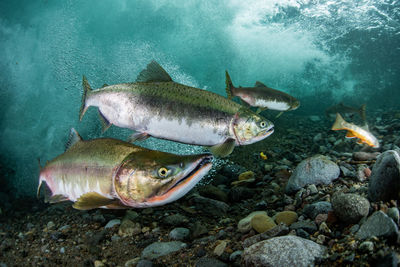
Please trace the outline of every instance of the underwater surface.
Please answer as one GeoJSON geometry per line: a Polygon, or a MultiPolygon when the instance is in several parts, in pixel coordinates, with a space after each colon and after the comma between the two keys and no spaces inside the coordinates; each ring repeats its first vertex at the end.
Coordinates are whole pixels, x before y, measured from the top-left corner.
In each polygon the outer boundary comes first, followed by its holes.
{"type": "MultiPolygon", "coordinates": [[[[163,266],[180,265],[185,262],[192,266],[285,264],[282,258],[260,263],[262,252],[246,249],[252,244],[264,240],[272,242],[264,245],[268,251],[274,238],[286,238],[275,242],[287,244],[299,264],[310,265],[373,264],[379,262],[397,265],[399,257],[399,211],[397,207],[400,194],[400,2],[396,0],[322,1],[305,0],[215,1],[130,1],[124,0],[88,1],[0,1],[0,176],[0,240],[0,262],[7,266],[22,266],[25,260],[32,266],[53,266],[73,263],[88,266],[133,266],[139,262],[163,266]],[[83,212],[72,209],[70,202],[51,205],[35,199],[41,166],[64,152],[72,127],[86,140],[108,137],[127,141],[133,131],[112,125],[104,134],[96,107],[89,108],[81,122],[79,116],[83,92],[82,75],[93,88],[133,82],[152,60],[158,62],[175,82],[194,87],[226,97],[226,70],[236,87],[253,87],[256,81],[295,97],[300,103],[299,108],[279,114],[277,110],[265,110],[260,113],[274,124],[275,133],[257,143],[236,147],[228,157],[215,157],[209,174],[181,200],[161,207],[139,210],[96,210],[83,212]],[[171,241],[177,249],[162,258],[142,254],[155,241],[171,241]],[[315,181],[298,181],[287,185],[300,172],[303,164],[317,168],[315,181]],[[351,126],[344,131],[330,131],[339,112],[351,126]],[[375,137],[380,147],[355,142],[375,137]],[[298,245],[310,248],[311,254],[298,256],[298,245]],[[262,235],[268,224],[276,225],[275,232],[262,235]],[[245,217],[255,211],[264,211],[254,218],[245,217]],[[133,248],[121,255],[120,251],[128,246],[133,248]],[[239,223],[247,218],[247,227],[239,223]],[[115,226],[106,227],[114,219],[115,226]],[[351,210],[342,215],[339,210],[351,210]],[[291,240],[296,236],[305,240],[291,240]]],[[[183,155],[206,153],[204,147],[151,137],[134,143],[145,148],[183,155]]],[[[248,106],[236,97],[235,102],[248,106]]]]}

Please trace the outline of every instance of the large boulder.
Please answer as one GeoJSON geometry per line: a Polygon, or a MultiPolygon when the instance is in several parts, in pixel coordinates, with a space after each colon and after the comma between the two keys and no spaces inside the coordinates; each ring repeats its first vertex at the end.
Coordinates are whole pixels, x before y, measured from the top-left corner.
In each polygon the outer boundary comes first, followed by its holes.
{"type": "Polygon", "coordinates": [[[241,259],[244,266],[313,266],[316,259],[318,258],[322,258],[325,253],[326,248],[312,241],[296,236],[282,236],[273,238],[256,243],[245,249],[241,259]]]}
{"type": "Polygon", "coordinates": [[[369,189],[369,197],[371,201],[388,201],[392,199],[400,199],[400,157],[398,153],[394,150],[388,150],[381,154],[377,159],[376,163],[374,164],[370,178],[369,189]]]}
{"type": "Polygon", "coordinates": [[[292,193],[297,191],[303,187],[310,184],[330,184],[333,180],[339,178],[340,170],[338,165],[324,156],[320,155],[317,155],[310,158],[308,158],[299,163],[290,177],[286,187],[286,193],[292,193]]]}

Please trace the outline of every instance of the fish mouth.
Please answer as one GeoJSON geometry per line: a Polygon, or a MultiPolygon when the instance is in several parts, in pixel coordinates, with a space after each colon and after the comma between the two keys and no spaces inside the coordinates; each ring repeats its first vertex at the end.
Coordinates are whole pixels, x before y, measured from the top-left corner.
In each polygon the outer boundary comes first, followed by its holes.
{"type": "Polygon", "coordinates": [[[180,179],[178,180],[166,190],[166,193],[176,190],[176,189],[184,184],[193,178],[204,169],[208,167],[211,167],[213,158],[212,154],[205,154],[204,156],[193,163],[192,164],[192,165],[196,166],[180,179]]]}

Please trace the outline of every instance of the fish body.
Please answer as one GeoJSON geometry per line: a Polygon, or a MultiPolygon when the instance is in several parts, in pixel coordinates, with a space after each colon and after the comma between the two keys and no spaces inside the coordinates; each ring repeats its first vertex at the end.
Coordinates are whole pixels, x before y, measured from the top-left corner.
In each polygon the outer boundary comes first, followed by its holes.
{"type": "Polygon", "coordinates": [[[51,192],[50,203],[68,200],[75,202],[73,207],[78,209],[111,208],[147,207],[163,205],[179,199],[197,184],[212,167],[212,157],[210,153],[193,155],[179,155],[146,149],[120,140],[105,138],[83,141],[75,130],[71,130],[71,136],[73,140],[66,152],[47,163],[45,167],[41,168],[39,179],[38,196],[42,183],[46,183],[51,192]]]}
{"type": "Polygon", "coordinates": [[[153,60],[139,75],[136,82],[119,84],[103,87],[96,90],[91,89],[85,77],[83,81],[84,91],[80,116],[80,120],[88,107],[93,106],[98,107],[101,118],[106,129],[111,125],[131,129],[137,132],[132,141],[150,136],[188,144],[207,146],[212,147],[211,151],[218,155],[225,156],[232,152],[234,146],[251,144],[267,137],[273,132],[273,124],[268,120],[244,107],[217,94],[207,91],[174,82],[161,66],[153,60]]]}
{"type": "Polygon", "coordinates": [[[359,139],[358,143],[360,144],[364,143],[372,147],[377,148],[379,147],[379,142],[375,136],[370,132],[369,132],[367,128],[360,127],[354,124],[346,122],[343,118],[339,113],[337,113],[336,118],[336,120],[332,127],[332,130],[347,130],[346,138],[357,138],[359,139]]]}
{"type": "Polygon", "coordinates": [[[325,112],[327,117],[328,116],[331,114],[338,114],[336,113],[345,114],[351,114],[349,115],[355,114],[359,115],[361,119],[365,122],[366,120],[366,104],[364,104],[357,108],[355,107],[347,106],[342,103],[340,103],[327,108],[325,112]]]}
{"type": "Polygon", "coordinates": [[[288,94],[278,90],[270,88],[258,81],[256,82],[254,87],[235,87],[232,82],[230,76],[226,70],[226,88],[227,94],[229,99],[236,96],[252,107],[257,107],[261,109],[268,109],[280,111],[284,111],[295,110],[300,106],[300,102],[295,98],[288,94]]]}

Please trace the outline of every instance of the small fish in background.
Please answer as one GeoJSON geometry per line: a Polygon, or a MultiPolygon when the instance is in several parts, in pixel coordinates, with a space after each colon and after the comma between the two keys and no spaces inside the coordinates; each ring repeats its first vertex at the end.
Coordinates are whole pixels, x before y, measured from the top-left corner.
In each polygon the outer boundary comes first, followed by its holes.
{"type": "Polygon", "coordinates": [[[99,208],[117,209],[134,207],[139,208],[164,205],[180,198],[192,189],[208,172],[212,166],[212,155],[208,153],[192,155],[179,155],[147,149],[119,140],[108,138],[103,138],[84,141],[75,130],[71,129],[70,138],[65,152],[49,162],[40,170],[39,183],[37,193],[39,197],[43,182],[45,182],[52,195],[44,197],[46,202],[54,203],[69,200],[74,202],[73,207],[77,209],[84,210],[99,208]]]}
{"type": "Polygon", "coordinates": [[[357,108],[355,107],[347,106],[342,103],[339,103],[339,104],[328,107],[325,112],[327,117],[331,114],[335,115],[335,114],[339,113],[342,114],[351,115],[358,114],[363,121],[364,122],[366,122],[366,104],[364,104],[357,108]]]}
{"type": "Polygon", "coordinates": [[[338,112],[336,115],[336,120],[333,125],[331,129],[334,130],[345,130],[349,131],[346,134],[346,138],[357,138],[359,139],[357,143],[360,144],[366,144],[370,146],[375,148],[379,148],[379,143],[376,137],[368,130],[368,126],[361,127],[351,123],[346,122],[343,118],[338,112]]]}
{"type": "Polygon", "coordinates": [[[192,87],[174,82],[166,71],[157,62],[153,61],[137,76],[136,82],[111,85],[106,85],[93,91],[85,77],[83,77],[83,86],[84,90],[80,112],[80,121],[90,105],[98,107],[99,113],[103,126],[103,131],[107,130],[111,125],[131,129],[135,131],[130,140],[131,142],[143,140],[151,136],[158,138],[194,145],[208,146],[211,152],[215,155],[223,157],[229,155],[236,146],[246,145],[261,141],[273,133],[273,123],[243,106],[215,93],[192,87]]]}
{"type": "Polygon", "coordinates": [[[288,94],[278,90],[270,88],[258,81],[256,82],[254,87],[235,87],[232,82],[228,71],[226,71],[226,91],[229,100],[236,96],[249,105],[253,107],[257,107],[258,109],[256,113],[259,113],[267,109],[281,111],[276,117],[278,117],[285,111],[295,110],[300,106],[300,102],[295,98],[288,94]]]}

